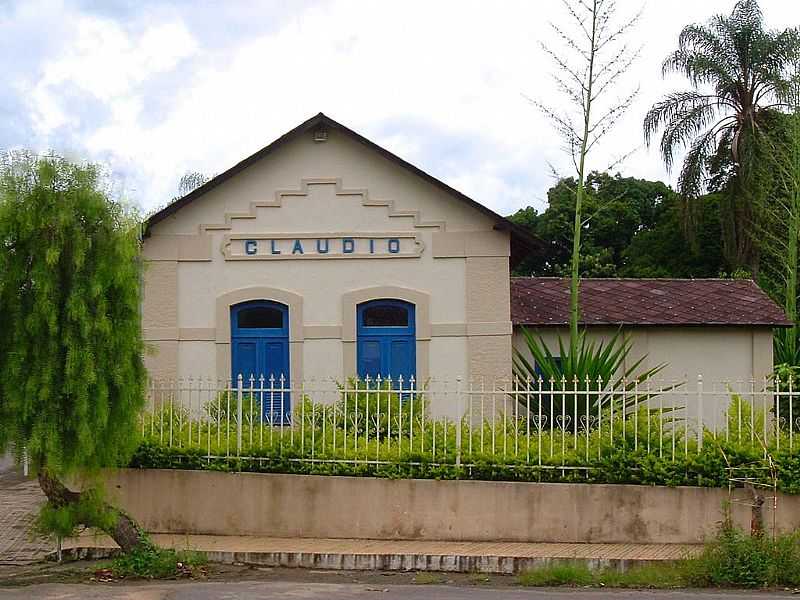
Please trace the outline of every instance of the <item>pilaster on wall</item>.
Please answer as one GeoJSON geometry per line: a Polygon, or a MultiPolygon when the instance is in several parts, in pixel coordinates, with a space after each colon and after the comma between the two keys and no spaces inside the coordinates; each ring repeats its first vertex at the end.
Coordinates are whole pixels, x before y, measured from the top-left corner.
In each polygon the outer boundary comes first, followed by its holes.
{"type": "Polygon", "coordinates": [[[145,357],[145,364],[151,378],[177,378],[177,347],[176,334],[168,335],[163,334],[177,331],[178,319],[177,261],[148,261],[145,266],[142,306],[142,324],[147,351],[145,357]]]}
{"type": "Polygon", "coordinates": [[[752,332],[752,377],[757,381],[761,381],[770,376],[773,370],[773,337],[772,330],[768,328],[754,328],[752,332]]]}
{"type": "Polygon", "coordinates": [[[491,382],[510,379],[512,363],[511,345],[512,341],[512,326],[510,318],[510,278],[508,256],[497,257],[466,257],[466,304],[468,347],[468,375],[470,379],[491,382]]]}

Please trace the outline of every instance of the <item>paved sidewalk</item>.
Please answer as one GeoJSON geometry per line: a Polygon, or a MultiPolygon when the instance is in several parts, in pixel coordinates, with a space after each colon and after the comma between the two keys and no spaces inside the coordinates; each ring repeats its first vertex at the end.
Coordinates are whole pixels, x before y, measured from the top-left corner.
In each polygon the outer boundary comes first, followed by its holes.
{"type": "Polygon", "coordinates": [[[40,505],[44,502],[44,497],[36,480],[26,479],[13,470],[0,471],[0,565],[21,565],[33,563],[44,559],[49,552],[53,551],[54,545],[51,540],[34,537],[30,531],[40,505]]]}
{"type": "MultiPolygon", "coordinates": [[[[341,539],[295,539],[260,537],[155,534],[153,538],[160,545],[171,548],[204,551],[212,561],[227,563],[237,562],[272,567],[302,567],[335,569],[420,570],[464,572],[513,573],[555,560],[575,560],[587,562],[591,567],[613,567],[623,569],[636,564],[680,559],[698,552],[702,546],[669,544],[597,544],[481,542],[404,541],[341,539]]],[[[64,541],[64,549],[76,556],[106,556],[116,545],[106,536],[85,535],[79,538],[64,541]]]]}

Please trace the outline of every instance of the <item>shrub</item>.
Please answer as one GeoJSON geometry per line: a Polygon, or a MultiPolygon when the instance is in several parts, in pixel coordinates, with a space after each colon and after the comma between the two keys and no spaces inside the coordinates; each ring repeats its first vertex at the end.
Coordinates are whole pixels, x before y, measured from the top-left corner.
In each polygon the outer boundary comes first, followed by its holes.
{"type": "Polygon", "coordinates": [[[774,539],[768,535],[750,536],[735,528],[724,526],[714,541],[707,544],[702,554],[690,563],[689,579],[692,584],[706,586],[760,587],[775,586],[797,586],[800,582],[800,533],[779,535],[774,539]]]}
{"type": "Polygon", "coordinates": [[[111,562],[110,570],[115,577],[124,578],[166,579],[181,576],[193,576],[199,569],[207,563],[207,557],[202,553],[191,551],[178,551],[171,549],[161,549],[151,545],[148,545],[140,549],[122,555],[111,562]]]}
{"type": "Polygon", "coordinates": [[[800,532],[779,535],[774,539],[768,536],[750,536],[727,525],[720,529],[716,537],[706,545],[702,553],[696,557],[667,563],[632,567],[624,572],[608,569],[593,571],[581,563],[557,563],[525,572],[519,576],[518,583],[527,586],[549,586],[558,585],[651,588],[700,587],[745,587],[749,588],[782,586],[797,587],[800,583],[800,532]]]}
{"type": "Polygon", "coordinates": [[[333,428],[366,438],[382,440],[391,435],[396,437],[398,432],[408,437],[415,429],[421,430],[426,419],[426,408],[424,395],[420,392],[407,390],[401,392],[393,388],[390,381],[367,381],[351,379],[346,385],[339,385],[339,401],[328,405],[313,402],[310,398],[304,398],[303,403],[294,410],[294,417],[303,421],[304,426],[314,426],[321,429],[323,420],[328,428],[333,428]]]}
{"type": "Polygon", "coordinates": [[[91,522],[101,529],[112,527],[116,520],[116,513],[108,508],[104,500],[103,494],[99,487],[92,487],[81,492],[79,500],[56,508],[49,502],[45,503],[41,508],[34,523],[34,530],[43,535],[54,535],[61,538],[73,536],[77,534],[80,525],[91,522]]]}
{"type": "Polygon", "coordinates": [[[500,415],[470,424],[469,417],[457,422],[423,416],[424,399],[406,400],[388,389],[381,399],[349,393],[335,404],[315,404],[306,399],[294,411],[294,424],[277,427],[250,421],[239,430],[234,424],[205,420],[194,420],[160,430],[149,414],[144,417],[142,442],[129,465],[144,468],[170,468],[338,475],[553,482],[592,482],[679,486],[728,487],[731,477],[749,477],[789,493],[800,493],[800,444],[790,445],[785,431],[779,439],[770,439],[766,454],[763,439],[763,416],[736,395],[732,398],[727,434],[704,431],[702,447],[698,442],[698,433],[686,427],[687,423],[640,408],[637,412],[602,414],[602,428],[538,428],[524,418],[500,415]]]}

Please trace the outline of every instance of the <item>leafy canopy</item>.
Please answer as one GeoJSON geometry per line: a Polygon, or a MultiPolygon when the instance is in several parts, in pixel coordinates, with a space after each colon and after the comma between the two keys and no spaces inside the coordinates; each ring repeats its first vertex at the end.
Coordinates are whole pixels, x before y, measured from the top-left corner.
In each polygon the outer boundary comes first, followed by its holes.
{"type": "Polygon", "coordinates": [[[140,294],[141,262],[137,220],[120,203],[107,195],[97,166],[77,165],[55,156],[40,157],[24,153],[5,156],[0,164],[0,365],[0,451],[26,448],[35,466],[63,473],[125,462],[136,446],[136,417],[144,402],[145,380],[140,322],[140,294]]]}
{"type": "MultiPolygon", "coordinates": [[[[717,277],[724,268],[720,245],[719,202],[712,196],[705,198],[695,216],[696,230],[693,243],[685,233],[682,219],[683,207],[677,194],[664,183],[594,171],[588,175],[585,184],[587,193],[583,208],[584,216],[589,222],[582,235],[580,274],[585,277],[717,277]]],[[[567,276],[570,266],[570,245],[575,207],[575,179],[565,177],[547,191],[548,207],[541,213],[530,207],[520,210],[509,218],[542,240],[545,250],[530,254],[515,269],[515,275],[567,276]]]]}
{"type": "Polygon", "coordinates": [[[696,199],[707,191],[715,191],[714,180],[724,180],[727,192],[723,215],[723,236],[725,256],[731,268],[747,267],[755,273],[758,267],[758,252],[751,225],[758,220],[758,212],[767,173],[759,169],[764,157],[758,152],[756,137],[769,126],[770,114],[778,107],[789,85],[791,67],[800,58],[800,33],[797,28],[773,31],[765,29],[763,15],[756,0],[739,0],[729,15],[717,15],[706,24],[691,24],[680,32],[677,49],[663,62],[663,73],[679,73],[686,77],[692,89],[670,93],[650,109],[644,118],[644,134],[648,145],[661,130],[660,150],[665,164],[671,168],[679,151],[686,149],[678,180],[678,191],[684,199],[696,199]]]}
{"type": "Polygon", "coordinates": [[[665,164],[672,167],[677,149],[688,147],[679,180],[679,192],[686,197],[696,197],[702,193],[710,157],[720,152],[730,152],[736,162],[741,156],[745,132],[759,130],[768,113],[787,86],[787,70],[800,54],[800,34],[795,27],[780,32],[765,30],[761,11],[756,0],[739,0],[729,16],[716,15],[706,25],[693,24],[684,28],[679,36],[678,49],[668,56],[662,67],[665,74],[672,72],[684,74],[694,89],[671,93],[649,110],[644,121],[645,137],[649,143],[657,131],[663,128],[660,147],[665,164]]]}

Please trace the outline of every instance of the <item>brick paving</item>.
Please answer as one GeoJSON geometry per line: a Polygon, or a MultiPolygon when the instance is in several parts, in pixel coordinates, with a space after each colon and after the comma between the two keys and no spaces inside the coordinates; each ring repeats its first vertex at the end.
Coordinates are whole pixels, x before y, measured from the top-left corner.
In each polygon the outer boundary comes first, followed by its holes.
{"type": "Polygon", "coordinates": [[[36,480],[26,479],[12,470],[0,471],[0,565],[20,565],[29,564],[43,560],[48,552],[53,551],[54,545],[51,540],[39,538],[32,534],[31,527],[39,507],[45,500],[36,480]]]}
{"type": "MultiPolygon", "coordinates": [[[[561,543],[475,542],[338,539],[258,537],[254,536],[231,536],[155,534],[153,539],[161,546],[218,553],[276,553],[366,555],[492,556],[520,558],[613,560],[655,561],[660,560],[676,560],[697,553],[703,546],[687,544],[617,544],[561,543]]],[[[105,536],[87,534],[64,542],[64,548],[115,548],[114,542],[105,536]]]]}

